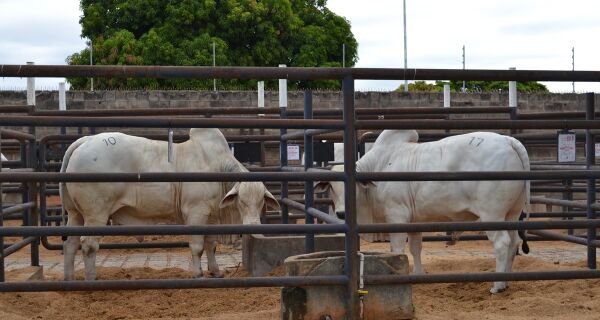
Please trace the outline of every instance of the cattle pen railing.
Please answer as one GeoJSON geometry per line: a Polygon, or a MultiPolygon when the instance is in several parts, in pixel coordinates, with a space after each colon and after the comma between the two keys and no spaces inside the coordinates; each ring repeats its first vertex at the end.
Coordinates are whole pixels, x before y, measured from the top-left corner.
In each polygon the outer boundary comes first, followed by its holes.
{"type": "MultiPolygon", "coordinates": [[[[322,225],[291,225],[279,224],[267,225],[124,227],[0,227],[0,237],[16,236],[99,235],[221,234],[256,233],[275,233],[306,234],[342,232],[346,233],[345,275],[321,277],[268,277],[224,279],[113,280],[52,282],[0,283],[0,291],[43,291],[139,289],[268,286],[335,285],[345,286],[348,300],[347,319],[357,319],[359,305],[358,234],[374,232],[404,232],[588,228],[588,262],[590,270],[539,272],[492,273],[422,275],[365,276],[365,283],[415,283],[481,281],[505,281],[595,278],[600,278],[600,271],[596,270],[596,243],[595,229],[600,225],[591,206],[595,201],[595,179],[600,178],[600,170],[591,169],[594,157],[593,138],[589,129],[600,129],[600,122],[594,120],[594,95],[588,94],[586,120],[462,120],[450,119],[408,120],[404,119],[384,120],[357,120],[354,108],[354,79],[437,80],[576,81],[600,81],[600,72],[588,71],[475,70],[403,69],[290,68],[196,67],[69,66],[28,66],[1,65],[0,76],[7,77],[139,77],[162,78],[286,79],[299,80],[334,79],[343,80],[343,121],[320,119],[241,119],[213,118],[209,119],[172,117],[157,119],[135,119],[124,117],[95,118],[91,117],[6,116],[0,118],[0,126],[32,126],[73,127],[88,126],[186,128],[190,127],[304,129],[305,142],[323,129],[344,130],[344,173],[311,171],[312,160],[307,152],[304,172],[252,172],[235,174],[185,173],[152,173],[86,174],[39,172],[0,172],[0,182],[103,182],[218,181],[314,181],[318,180],[345,181],[346,217],[345,222],[322,225]],[[587,162],[585,170],[562,170],[527,172],[456,172],[356,173],[356,129],[459,129],[464,130],[485,129],[586,129],[587,162]],[[456,181],[465,180],[526,180],[564,179],[585,179],[587,183],[587,219],[567,221],[480,222],[367,225],[357,225],[355,191],[356,181],[373,180],[413,181],[418,180],[456,181]]],[[[282,158],[281,168],[286,171],[287,163],[282,158]]],[[[304,204],[310,208],[310,198],[304,204]]],[[[305,210],[310,218],[312,210],[305,210]]]]}

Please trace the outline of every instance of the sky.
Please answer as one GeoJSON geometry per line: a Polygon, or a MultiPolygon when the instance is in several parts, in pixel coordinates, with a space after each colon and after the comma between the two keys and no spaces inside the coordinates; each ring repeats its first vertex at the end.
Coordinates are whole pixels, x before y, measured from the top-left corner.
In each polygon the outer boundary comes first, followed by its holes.
{"type": "MultiPolygon", "coordinates": [[[[572,70],[572,48],[575,47],[575,70],[600,70],[600,60],[598,56],[600,42],[596,40],[600,32],[600,1],[580,0],[561,1],[555,0],[452,0],[406,0],[408,68],[462,68],[462,47],[465,46],[466,69],[506,69],[510,68],[540,70],[572,70]]],[[[0,64],[25,64],[28,60],[40,64],[64,64],[67,56],[84,48],[86,40],[81,38],[79,0],[0,0],[0,64]]],[[[400,68],[404,67],[403,13],[401,0],[328,0],[328,7],[337,14],[345,17],[351,24],[353,33],[359,44],[359,59],[355,67],[383,67],[400,68]]],[[[403,81],[374,81],[360,80],[355,85],[358,90],[395,90],[403,81]]],[[[0,90],[22,89],[26,87],[26,79],[4,78],[0,80],[0,90]]],[[[37,78],[36,89],[54,90],[63,79],[51,78],[37,78]]],[[[569,82],[544,82],[552,92],[571,92],[573,85],[569,82]]],[[[600,91],[600,83],[575,83],[576,92],[600,91]]]]}

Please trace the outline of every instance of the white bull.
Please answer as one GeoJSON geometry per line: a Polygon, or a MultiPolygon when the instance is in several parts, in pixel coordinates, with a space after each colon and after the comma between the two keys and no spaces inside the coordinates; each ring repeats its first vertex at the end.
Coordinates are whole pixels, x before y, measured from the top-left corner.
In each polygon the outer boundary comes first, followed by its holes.
{"type": "MultiPolygon", "coordinates": [[[[191,225],[216,224],[220,222],[220,211],[233,210],[226,214],[239,214],[244,224],[259,223],[259,218],[264,205],[279,208],[277,201],[261,182],[188,182],[118,183],[60,183],[61,203],[69,215],[68,226],[104,226],[110,218],[114,224],[133,225],[144,225],[176,222],[191,225]]],[[[119,133],[104,133],[79,139],[68,148],[64,156],[61,172],[95,173],[100,172],[246,172],[246,168],[234,158],[224,137],[218,129],[191,129],[189,141],[173,145],[171,163],[167,157],[167,142],[151,140],[119,133]]],[[[85,266],[85,279],[90,280],[96,279],[95,259],[100,237],[95,236],[70,237],[64,242],[64,280],[74,280],[74,258],[80,242],[85,266]]],[[[209,273],[217,277],[222,276],[215,259],[216,237],[197,235],[190,238],[193,277],[202,277],[201,256],[206,249],[209,273]]]]}
{"type": "MultiPolygon", "coordinates": [[[[358,183],[356,188],[357,218],[359,223],[387,222],[396,223],[450,221],[516,221],[529,200],[529,181],[420,181],[406,182],[380,181],[358,183]]],[[[449,137],[438,141],[418,144],[418,135],[416,131],[385,130],[379,137],[370,151],[356,163],[357,171],[362,172],[469,171],[529,171],[529,160],[525,147],[514,138],[487,132],[478,132],[449,137]]],[[[487,236],[493,243],[497,272],[510,272],[519,242],[517,231],[487,231],[487,236]]],[[[403,234],[390,234],[392,252],[403,252],[407,238],[414,261],[414,273],[422,273],[421,257],[422,241],[421,233],[403,234]]],[[[338,212],[344,211],[344,188],[341,182],[319,182],[316,187],[316,191],[323,191],[332,188],[331,194],[338,212]]],[[[490,292],[495,293],[505,290],[507,282],[495,282],[490,292]]],[[[332,170],[344,171],[340,165],[332,170]]]]}

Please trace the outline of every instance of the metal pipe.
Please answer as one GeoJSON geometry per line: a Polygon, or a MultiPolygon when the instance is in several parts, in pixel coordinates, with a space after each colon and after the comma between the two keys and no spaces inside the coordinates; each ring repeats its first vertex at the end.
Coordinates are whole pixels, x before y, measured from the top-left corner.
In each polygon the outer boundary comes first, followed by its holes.
{"type": "Polygon", "coordinates": [[[86,117],[63,117],[31,116],[4,116],[0,118],[0,126],[37,126],[60,127],[80,127],[84,126],[95,127],[151,127],[174,128],[188,128],[192,127],[199,128],[278,128],[306,129],[311,128],[336,129],[343,129],[343,122],[336,120],[331,120],[315,119],[311,120],[297,119],[257,119],[235,118],[195,118],[189,117],[185,118],[177,117],[158,118],[154,117],[133,118],[129,117],[106,117],[102,118],[86,117]]]}
{"type": "Polygon", "coordinates": [[[25,247],[26,246],[31,244],[35,242],[39,238],[35,237],[27,237],[22,240],[17,242],[6,248],[4,248],[3,253],[2,253],[4,257],[6,257],[25,247]]]}
{"type": "Polygon", "coordinates": [[[322,180],[333,181],[343,181],[344,177],[344,173],[338,172],[325,171],[323,172],[222,172],[218,173],[206,172],[181,172],[173,173],[165,172],[115,173],[71,173],[49,172],[32,172],[20,173],[4,172],[0,173],[0,182],[37,182],[41,181],[50,182],[171,182],[175,181],[188,182],[197,182],[202,181],[206,182],[241,181],[264,181],[268,180],[287,181],[318,181],[322,180]]]}
{"type": "MultiPolygon", "coordinates": [[[[330,133],[330,130],[316,130],[304,130],[303,134],[304,142],[304,170],[307,171],[313,166],[313,134],[330,133]]],[[[317,213],[313,208],[314,189],[312,183],[304,183],[305,198],[305,202],[304,206],[298,203],[305,213],[305,224],[310,225],[314,224],[314,216],[310,213],[317,213]]],[[[304,119],[313,119],[312,91],[304,91],[304,119]]],[[[314,234],[308,233],[305,236],[305,253],[311,253],[315,251],[315,241],[314,234]]],[[[283,135],[281,139],[285,139],[283,135]]],[[[319,210],[318,213],[322,213],[319,210]]]]}
{"type": "Polygon", "coordinates": [[[315,217],[326,222],[330,224],[344,224],[344,220],[332,216],[326,213],[311,207],[307,208],[302,204],[291,199],[287,198],[284,198],[280,200],[285,203],[290,207],[296,209],[301,210],[312,217],[315,217]]]}
{"type": "MultiPolygon", "coordinates": [[[[357,173],[357,180],[362,181],[462,181],[503,180],[536,180],[559,179],[586,179],[591,177],[596,178],[600,178],[600,170],[550,170],[546,171],[487,171],[475,172],[471,171],[455,172],[361,172],[357,173]]],[[[1,174],[0,181],[4,181],[1,174]]]]}
{"type": "MultiPolygon", "coordinates": [[[[531,230],[527,233],[547,238],[554,240],[564,241],[584,245],[588,245],[588,239],[569,235],[560,234],[555,232],[550,232],[542,230],[531,230]]],[[[596,248],[600,247],[600,241],[596,240],[592,240],[589,244],[596,248]]]]}
{"type": "Polygon", "coordinates": [[[479,231],[502,230],[524,230],[557,229],[566,229],[571,228],[576,229],[583,228],[596,227],[600,226],[600,220],[595,220],[584,219],[580,220],[556,220],[534,221],[513,221],[491,222],[447,222],[425,223],[393,224],[385,224],[381,223],[373,224],[362,224],[358,226],[359,233],[405,233],[428,232],[465,231],[479,231]]]}
{"type": "MultiPolygon", "coordinates": [[[[307,130],[293,132],[281,135],[281,140],[287,140],[298,139],[302,138],[306,136],[312,136],[320,134],[324,134],[331,133],[339,131],[340,130],[332,129],[305,129],[307,130]]],[[[303,118],[306,119],[312,119],[312,117],[308,118],[303,118]]]]}
{"type": "Polygon", "coordinates": [[[89,66],[81,65],[0,65],[0,77],[94,77],[117,78],[151,78],[170,79],[174,78],[191,79],[224,79],[253,80],[276,79],[301,80],[343,80],[346,76],[354,79],[385,80],[457,80],[534,81],[565,81],[596,82],[600,81],[600,71],[578,71],[564,72],[564,70],[501,70],[459,69],[371,68],[308,67],[289,67],[285,68],[271,67],[216,67],[194,66],[146,66],[102,65],[89,66]]]}
{"type": "Polygon", "coordinates": [[[134,290],[167,289],[223,288],[251,287],[312,286],[340,286],[345,285],[349,281],[346,276],[340,275],[338,276],[308,276],[286,277],[256,277],[219,279],[215,278],[209,279],[162,279],[140,280],[106,280],[84,281],[36,281],[0,283],[0,292],[32,292],[55,291],[90,291],[113,290],[134,290]]]}
{"type": "MultiPolygon", "coordinates": [[[[596,186],[595,179],[591,176],[589,176],[587,182],[587,219],[596,219],[596,213],[595,211],[596,207],[600,207],[600,205],[596,204],[596,186]]],[[[596,248],[592,245],[596,238],[596,229],[592,227],[588,227],[587,233],[588,239],[587,257],[588,263],[588,268],[592,269],[596,269],[597,265],[596,260],[596,248]]],[[[594,137],[590,131],[591,130],[586,130],[586,165],[589,170],[595,163],[595,144],[594,137]]],[[[586,105],[586,121],[594,121],[595,109],[595,95],[592,91],[591,93],[586,93],[585,97],[586,105]]]]}
{"type": "Polygon", "coordinates": [[[29,105],[4,105],[0,106],[0,113],[29,113],[33,106],[29,105]]]}
{"type": "Polygon", "coordinates": [[[356,120],[356,129],[439,129],[480,130],[505,129],[600,129],[600,122],[589,120],[458,120],[455,119],[451,120],[356,120]]]}
{"type": "Polygon", "coordinates": [[[18,140],[22,143],[28,141],[35,141],[36,139],[35,135],[14,130],[6,129],[0,129],[0,130],[2,134],[2,138],[7,139],[14,139],[18,140]]]}
{"type": "Polygon", "coordinates": [[[345,162],[344,166],[345,184],[345,207],[346,211],[345,222],[346,231],[345,242],[345,256],[344,273],[350,280],[347,285],[346,296],[347,306],[347,317],[350,319],[358,319],[359,307],[358,283],[359,275],[357,254],[360,250],[357,226],[356,195],[356,160],[357,155],[356,144],[356,135],[354,107],[354,79],[348,76],[343,79],[342,87],[343,89],[343,95],[344,121],[345,125],[344,132],[344,156],[345,162]]]}
{"type": "Polygon", "coordinates": [[[547,204],[575,208],[580,208],[585,209],[590,208],[594,211],[596,210],[600,210],[600,204],[592,203],[593,204],[588,204],[584,202],[580,201],[573,201],[557,199],[548,198],[540,197],[531,197],[530,203],[535,204],[547,204]]]}
{"type": "Polygon", "coordinates": [[[462,273],[458,274],[430,274],[390,275],[365,275],[365,283],[370,285],[395,284],[419,284],[442,283],[475,282],[510,281],[528,281],[551,280],[595,279],[600,278],[600,270],[570,270],[568,271],[517,272],[462,273]]]}
{"type": "Polygon", "coordinates": [[[5,216],[9,215],[10,214],[23,212],[23,211],[28,209],[33,208],[36,206],[36,202],[26,202],[28,203],[19,204],[6,208],[1,209],[0,215],[5,216]]]}

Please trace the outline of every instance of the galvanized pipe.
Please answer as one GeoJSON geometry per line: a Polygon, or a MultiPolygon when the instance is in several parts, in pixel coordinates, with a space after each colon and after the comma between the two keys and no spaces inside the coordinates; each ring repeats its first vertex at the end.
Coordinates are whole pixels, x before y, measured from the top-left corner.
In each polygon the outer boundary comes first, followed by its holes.
{"type": "MultiPolygon", "coordinates": [[[[595,211],[596,207],[600,207],[600,205],[596,204],[596,182],[593,176],[588,176],[587,185],[587,219],[596,219],[596,213],[595,211]]],[[[588,227],[587,233],[588,239],[587,257],[588,263],[588,267],[591,269],[596,269],[597,265],[596,258],[597,257],[596,248],[592,245],[596,238],[596,228],[588,227]]],[[[586,128],[586,165],[589,170],[595,163],[595,144],[594,137],[588,128],[586,128]]],[[[591,121],[600,122],[594,120],[595,116],[595,94],[592,92],[586,94],[586,120],[591,121]]]]}
{"type": "Polygon", "coordinates": [[[312,217],[315,217],[330,224],[344,224],[344,220],[332,216],[326,213],[321,211],[314,208],[309,208],[305,209],[305,205],[288,198],[285,198],[280,200],[285,203],[290,207],[304,212],[312,217]]]}

